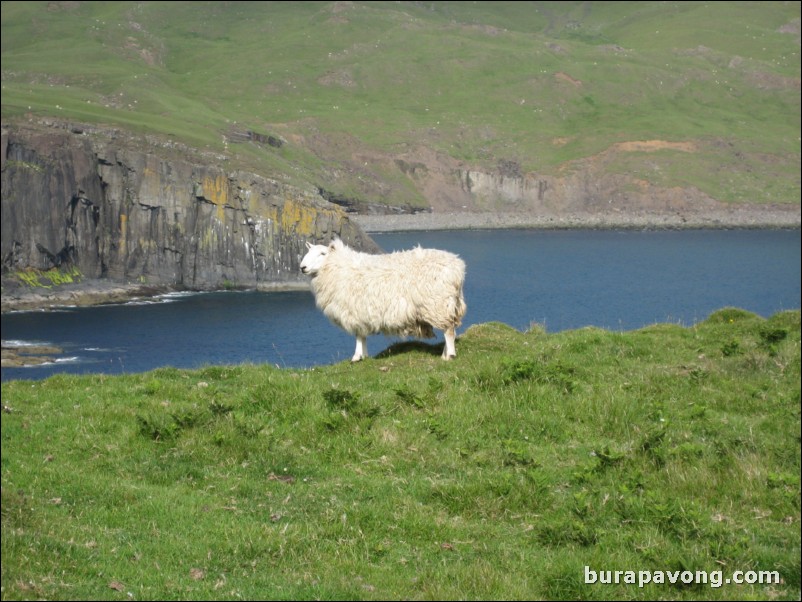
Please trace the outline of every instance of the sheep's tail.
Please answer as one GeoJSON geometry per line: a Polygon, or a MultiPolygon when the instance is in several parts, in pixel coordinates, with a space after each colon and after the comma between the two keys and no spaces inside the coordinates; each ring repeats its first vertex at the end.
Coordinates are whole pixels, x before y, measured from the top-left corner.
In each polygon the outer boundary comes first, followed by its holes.
{"type": "Polygon", "coordinates": [[[467,310],[467,305],[464,299],[462,288],[460,288],[458,294],[449,298],[448,307],[448,314],[451,318],[454,327],[460,326],[462,320],[467,310]]]}

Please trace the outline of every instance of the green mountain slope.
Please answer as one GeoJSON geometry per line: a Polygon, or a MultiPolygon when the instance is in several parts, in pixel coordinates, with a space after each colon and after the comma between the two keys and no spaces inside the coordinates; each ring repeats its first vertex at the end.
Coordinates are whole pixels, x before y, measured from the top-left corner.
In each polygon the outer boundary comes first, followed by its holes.
{"type": "Polygon", "coordinates": [[[47,116],[105,124],[168,137],[225,154],[232,163],[295,183],[309,182],[339,196],[374,202],[427,204],[422,187],[399,157],[424,155],[421,148],[483,172],[512,167],[512,173],[558,174],[609,149],[620,151],[604,162],[603,169],[667,187],[694,187],[718,201],[800,203],[800,3],[767,2],[669,3],[647,2],[226,2],[2,2],[2,121],[47,116]],[[659,146],[631,153],[616,144],[656,140],[659,146]],[[674,143],[690,144],[693,153],[677,151],[674,143]]]}

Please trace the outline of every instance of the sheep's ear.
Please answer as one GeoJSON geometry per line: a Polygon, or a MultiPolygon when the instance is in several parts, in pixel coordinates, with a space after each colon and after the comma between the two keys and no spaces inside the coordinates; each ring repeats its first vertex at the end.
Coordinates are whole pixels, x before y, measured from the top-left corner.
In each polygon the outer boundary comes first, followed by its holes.
{"type": "Polygon", "coordinates": [[[334,250],[343,248],[344,244],[339,238],[335,237],[332,241],[329,246],[329,250],[334,250]]]}
{"type": "Polygon", "coordinates": [[[312,244],[308,241],[305,242],[307,250],[312,248],[312,244]]]}

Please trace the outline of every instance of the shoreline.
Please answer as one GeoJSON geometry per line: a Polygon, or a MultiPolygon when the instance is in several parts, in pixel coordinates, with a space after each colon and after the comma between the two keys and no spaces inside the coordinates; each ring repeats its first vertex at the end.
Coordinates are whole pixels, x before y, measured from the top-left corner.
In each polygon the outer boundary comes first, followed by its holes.
{"type": "Polygon", "coordinates": [[[799,229],[802,219],[799,206],[765,207],[748,206],[696,213],[668,212],[606,213],[576,212],[559,215],[504,212],[499,213],[479,212],[429,213],[376,215],[366,215],[352,214],[348,217],[369,234],[386,232],[430,230],[513,229],[632,229],[651,230],[674,229],[799,229]]]}
{"type": "MultiPolygon", "coordinates": [[[[581,229],[595,230],[610,229],[664,230],[669,229],[800,229],[800,206],[755,207],[751,206],[726,209],[695,214],[671,213],[571,213],[558,216],[521,213],[474,213],[470,212],[370,215],[349,214],[349,218],[369,234],[404,231],[502,229],[540,229],[544,230],[581,229]]],[[[0,308],[1,313],[20,311],[47,311],[61,308],[126,303],[178,292],[213,292],[181,289],[165,285],[128,284],[98,280],[88,280],[51,289],[40,288],[30,289],[4,280],[0,308]]],[[[308,282],[288,282],[264,283],[254,288],[244,287],[237,290],[280,291],[309,289],[308,282]]]]}
{"type": "Polygon", "coordinates": [[[226,290],[243,291],[249,290],[266,291],[281,291],[308,290],[310,285],[304,281],[265,283],[254,288],[246,287],[231,289],[215,289],[191,290],[163,285],[126,284],[96,280],[87,280],[82,282],[65,285],[59,288],[46,289],[42,288],[25,288],[19,286],[12,292],[2,294],[1,313],[40,311],[55,311],[69,308],[130,303],[139,301],[148,302],[158,297],[181,293],[193,294],[207,292],[222,292],[226,290]]]}

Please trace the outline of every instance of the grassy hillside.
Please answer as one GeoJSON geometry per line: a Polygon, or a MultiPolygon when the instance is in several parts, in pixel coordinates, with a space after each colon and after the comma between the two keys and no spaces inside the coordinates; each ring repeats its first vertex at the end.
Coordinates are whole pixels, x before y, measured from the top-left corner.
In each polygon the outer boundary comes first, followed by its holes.
{"type": "Polygon", "coordinates": [[[412,180],[393,166],[393,156],[422,146],[490,171],[502,161],[517,163],[524,172],[555,173],[577,159],[591,157],[619,142],[647,139],[694,143],[698,152],[626,153],[605,168],[671,186],[694,185],[721,201],[798,203],[800,147],[800,4],[795,2],[424,2],[209,2],[2,2],[2,118],[49,115],[110,124],[171,137],[229,154],[232,161],[273,176],[311,182],[343,195],[359,197],[369,193],[362,180],[385,182],[390,198],[373,200],[425,202],[412,180]],[[249,131],[284,138],[282,148],[236,142],[237,132],[249,131]]]}
{"type": "Polygon", "coordinates": [[[798,599],[800,588],[800,313],[786,311],[766,320],[737,309],[723,309],[692,329],[662,324],[623,334],[590,328],[550,335],[536,329],[523,334],[498,323],[472,327],[457,342],[459,358],[446,364],[428,345],[401,346],[385,357],[306,370],[280,370],[265,366],[210,367],[195,371],[168,369],[128,376],[57,376],[41,382],[16,381],[2,384],[2,599],[774,599],[798,599]],[[703,571],[720,584],[585,584],[585,566],[594,571],[703,571]],[[776,572],[779,582],[757,584],[760,571],[776,572]],[[753,583],[729,583],[742,571],[753,583]]]}

